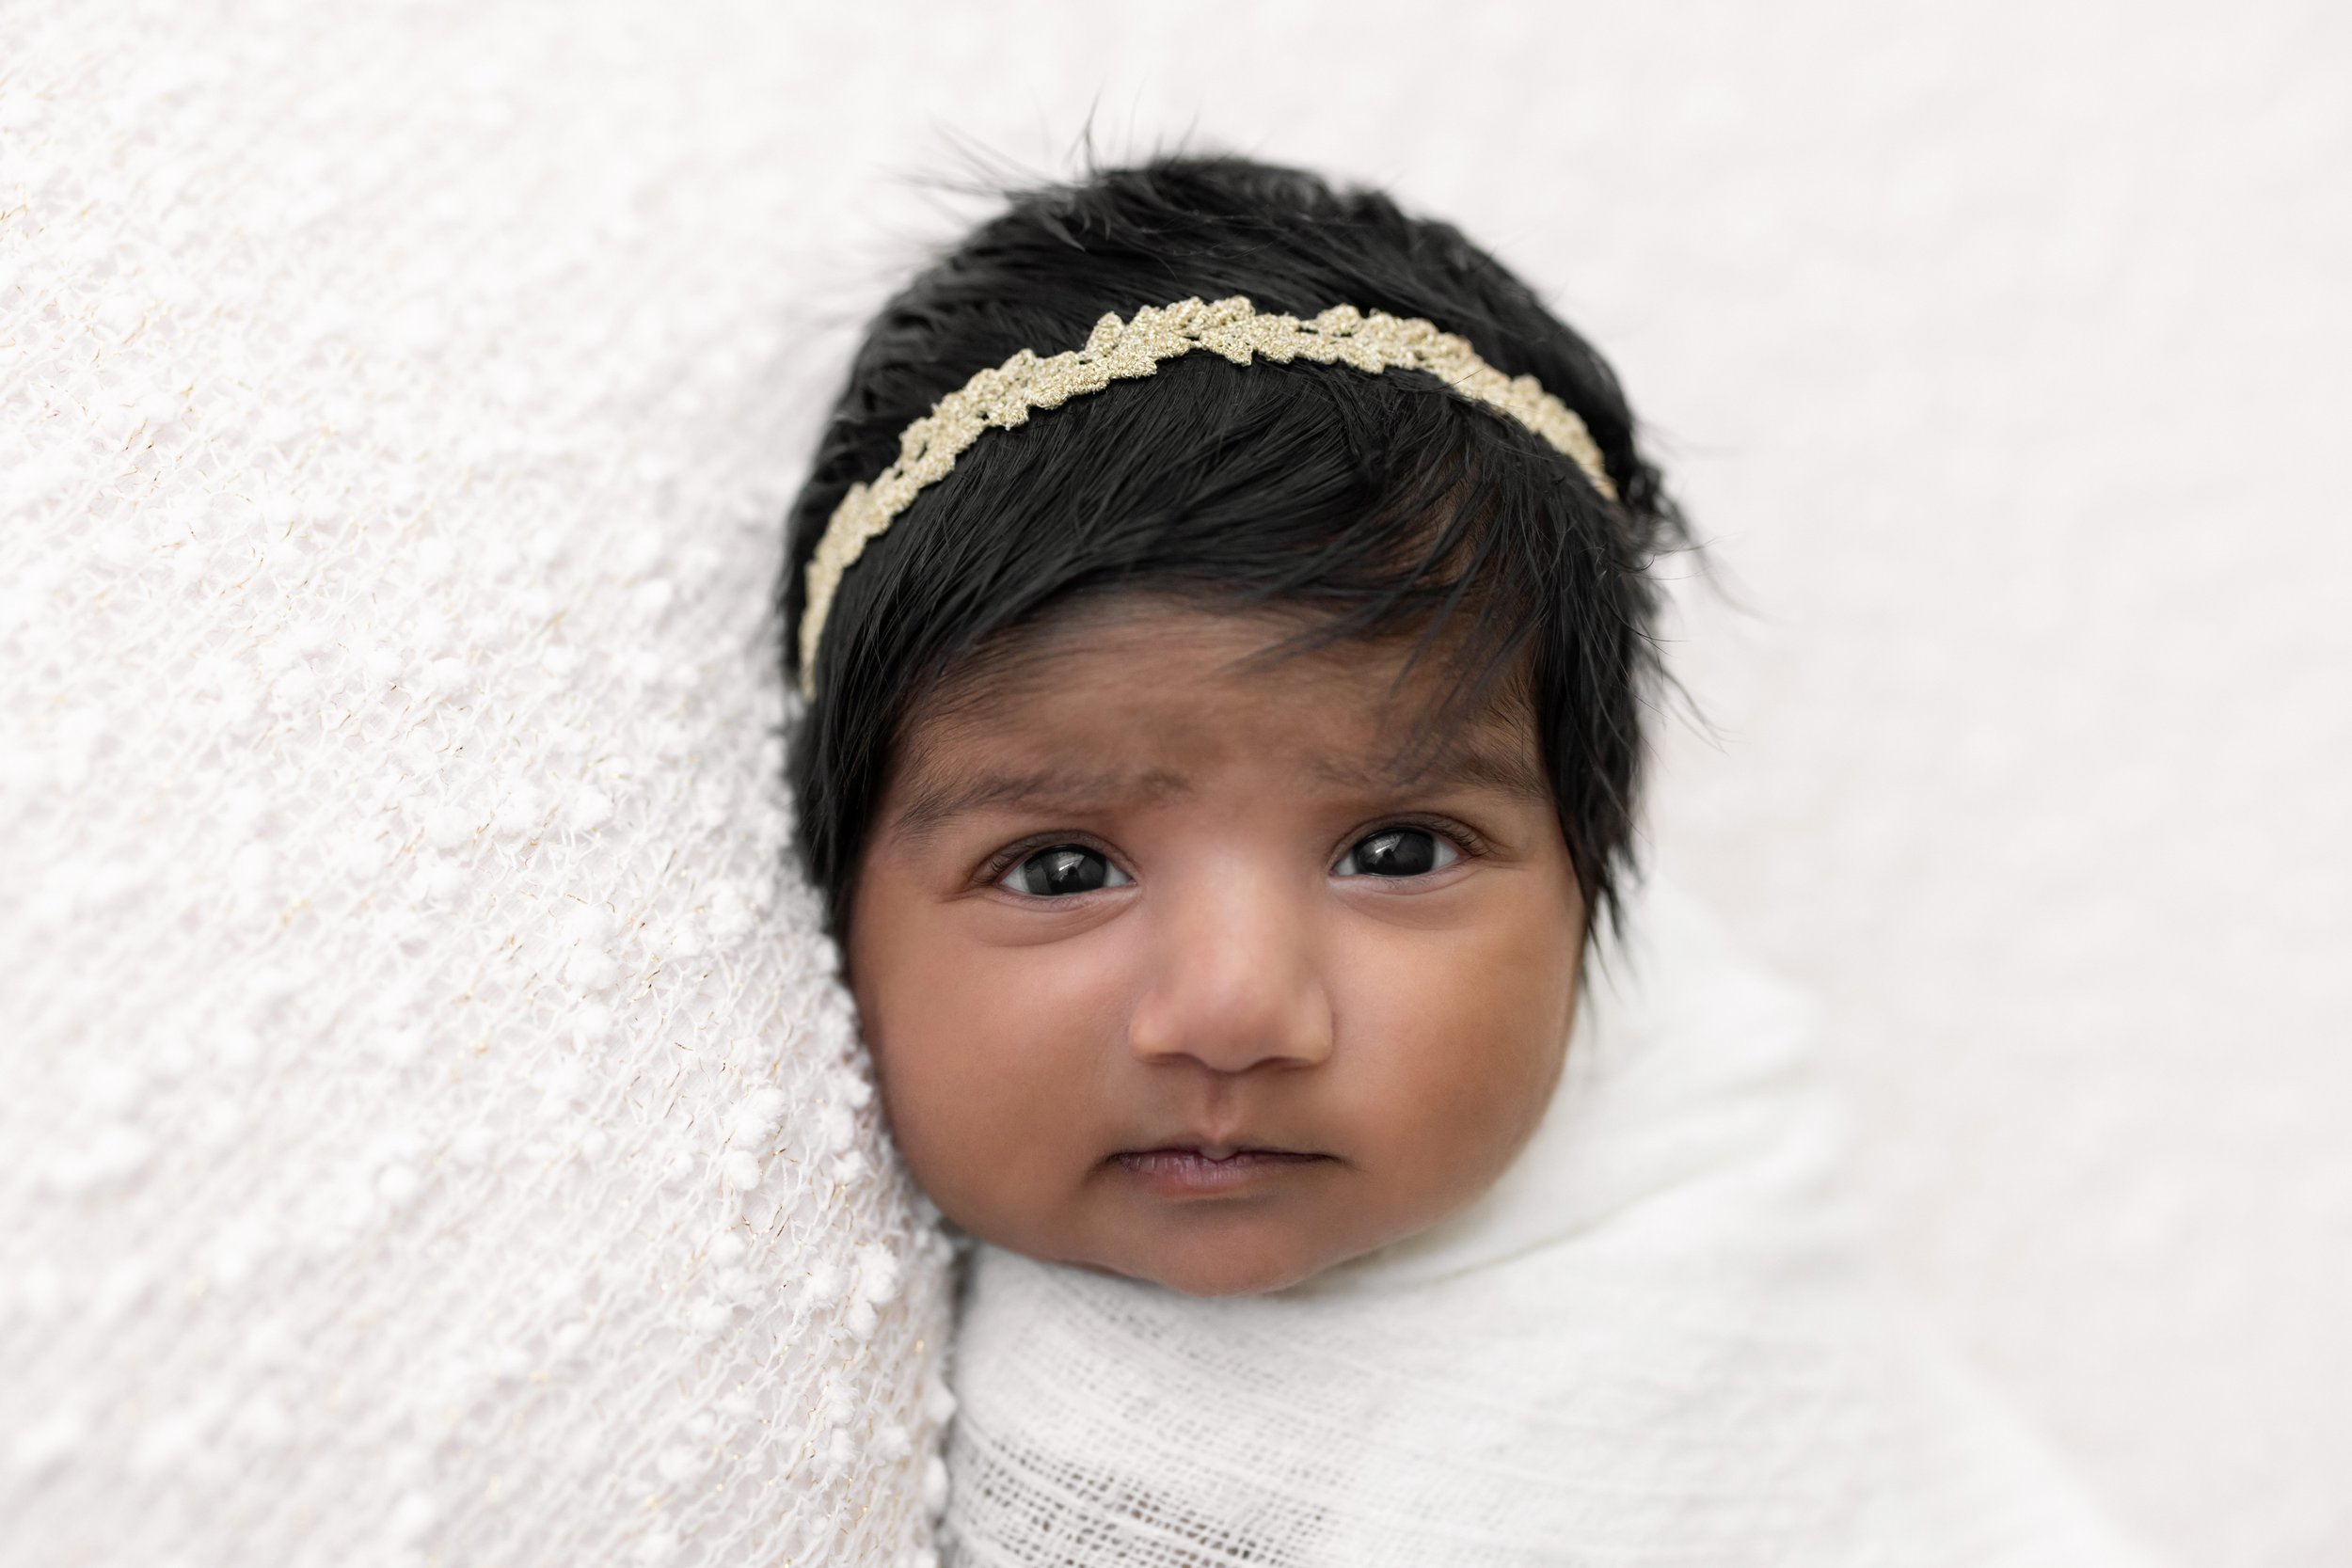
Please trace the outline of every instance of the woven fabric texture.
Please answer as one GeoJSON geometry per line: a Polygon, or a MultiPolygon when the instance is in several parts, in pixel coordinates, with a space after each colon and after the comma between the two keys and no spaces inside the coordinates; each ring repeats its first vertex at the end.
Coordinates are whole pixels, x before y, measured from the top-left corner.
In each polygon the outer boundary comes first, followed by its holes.
{"type": "Polygon", "coordinates": [[[813,899],[787,868],[771,590],[796,450],[783,404],[780,220],[747,94],[703,105],[690,85],[722,49],[599,13],[563,30],[519,28],[520,7],[394,13],[8,8],[0,33],[0,1560],[14,1564],[921,1564],[946,1313],[940,1244],[887,1151],[813,899]]]}

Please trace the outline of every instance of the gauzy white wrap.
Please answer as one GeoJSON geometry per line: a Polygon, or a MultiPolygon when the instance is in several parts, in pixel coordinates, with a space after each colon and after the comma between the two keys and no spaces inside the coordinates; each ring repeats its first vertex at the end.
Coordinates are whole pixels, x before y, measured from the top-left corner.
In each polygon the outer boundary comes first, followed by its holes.
{"type": "Polygon", "coordinates": [[[1814,1081],[1805,1010],[1792,995],[1739,959],[1702,914],[1670,890],[1654,889],[1633,910],[1629,940],[1593,965],[1561,1089],[1532,1144],[1489,1196],[1438,1229],[1276,1295],[1209,1301],[978,1248],[955,1371],[960,1408],[950,1443],[949,1560],[961,1564],[1292,1568],[1531,1564],[2111,1564],[2139,1561],[2071,1491],[2045,1452],[1991,1406],[1921,1329],[1879,1294],[1835,1180],[1840,1144],[1826,1094],[1814,1081]]]}

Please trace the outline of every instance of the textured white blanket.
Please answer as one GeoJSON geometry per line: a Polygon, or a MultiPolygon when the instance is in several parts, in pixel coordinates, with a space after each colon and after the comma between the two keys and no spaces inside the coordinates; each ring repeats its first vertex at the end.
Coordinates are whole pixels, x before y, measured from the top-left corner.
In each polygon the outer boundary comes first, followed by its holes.
{"type": "Polygon", "coordinates": [[[766,607],[798,445],[786,414],[775,116],[750,91],[698,98],[728,58],[718,26],[671,33],[608,8],[541,23],[521,7],[236,9],[0,7],[0,1562],[15,1565],[895,1564],[927,1555],[928,1390],[946,1321],[930,1233],[885,1147],[830,948],[788,864],[776,732],[785,703],[766,607]]]}
{"type": "Polygon", "coordinates": [[[961,1408],[950,1442],[952,1560],[980,1568],[1088,1563],[1160,1568],[1490,1568],[1502,1564],[1949,1564],[1956,1568],[2095,1568],[2138,1561],[2078,1500],[2042,1449],[1989,1404],[1941,1350],[1876,1289],[1835,1179],[1840,1139],[1826,1098],[1811,1077],[1804,1007],[1740,960],[1694,907],[1661,888],[1590,984],[1563,1085],[1536,1139],[1486,1199],[1431,1233],[1278,1296],[1210,1301],[981,1250],[954,1374],[961,1408]]]}

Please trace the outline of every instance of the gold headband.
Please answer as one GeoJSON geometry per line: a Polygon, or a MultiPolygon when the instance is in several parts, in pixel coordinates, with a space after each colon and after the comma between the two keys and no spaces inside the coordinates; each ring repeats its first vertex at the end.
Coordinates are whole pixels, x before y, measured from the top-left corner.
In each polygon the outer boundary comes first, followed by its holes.
{"type": "Polygon", "coordinates": [[[1581,418],[1531,376],[1507,377],[1486,362],[1464,338],[1440,331],[1432,323],[1338,305],[1307,321],[1286,314],[1260,315],[1245,296],[1206,303],[1192,297],[1163,308],[1144,307],[1124,324],[1115,313],[1100,317],[1084,348],[1042,358],[1024,348],[998,368],[981,371],[904,430],[898,459],[869,484],[854,484],[836,507],[807,567],[800,639],[800,689],[813,698],[816,657],[831,605],[845,572],[924,488],[944,477],[987,428],[1022,426],[1033,410],[1053,408],[1120,380],[1150,377],[1161,363],[1204,347],[1241,366],[1257,355],[1272,361],[1343,362],[1368,372],[1405,368],[1435,373],[1459,394],[1517,420],[1572,460],[1601,495],[1617,499],[1600,451],[1581,418]]]}

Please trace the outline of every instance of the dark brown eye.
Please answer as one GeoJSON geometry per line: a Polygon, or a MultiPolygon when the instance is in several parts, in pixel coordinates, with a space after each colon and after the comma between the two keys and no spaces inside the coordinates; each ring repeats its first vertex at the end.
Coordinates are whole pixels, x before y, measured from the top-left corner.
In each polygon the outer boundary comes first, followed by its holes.
{"type": "Polygon", "coordinates": [[[1030,853],[1000,879],[999,884],[1016,892],[1045,897],[1066,896],[1130,883],[1133,879],[1097,850],[1082,845],[1057,845],[1030,853]]]}
{"type": "Polygon", "coordinates": [[[1422,875],[1454,863],[1461,857],[1458,849],[1436,833],[1424,829],[1402,827],[1378,830],[1356,842],[1334,868],[1334,875],[1406,878],[1422,875]]]}

